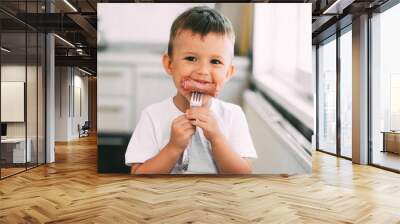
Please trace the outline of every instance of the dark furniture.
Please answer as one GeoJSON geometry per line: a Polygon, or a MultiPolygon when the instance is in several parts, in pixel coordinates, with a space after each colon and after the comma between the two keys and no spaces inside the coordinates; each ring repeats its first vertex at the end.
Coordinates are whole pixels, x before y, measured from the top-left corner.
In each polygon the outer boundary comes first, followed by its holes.
{"type": "Polygon", "coordinates": [[[1,136],[7,136],[7,124],[5,123],[1,123],[1,136]]]}
{"type": "Polygon", "coordinates": [[[98,173],[130,173],[130,167],[125,165],[125,152],[131,136],[131,134],[121,133],[98,133],[97,136],[98,155],[97,158],[98,159],[97,164],[97,169],[98,173]]]}
{"type": "Polygon", "coordinates": [[[79,124],[78,125],[79,138],[82,137],[87,137],[89,134],[90,124],[89,126],[89,121],[85,121],[84,125],[81,128],[79,124]]]}
{"type": "Polygon", "coordinates": [[[400,131],[384,131],[383,134],[383,151],[381,152],[390,152],[398,154],[400,154],[400,131]]]}

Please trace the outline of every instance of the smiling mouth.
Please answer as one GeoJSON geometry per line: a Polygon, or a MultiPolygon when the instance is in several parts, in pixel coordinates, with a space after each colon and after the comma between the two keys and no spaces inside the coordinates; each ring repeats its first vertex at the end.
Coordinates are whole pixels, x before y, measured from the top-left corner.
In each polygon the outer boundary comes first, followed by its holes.
{"type": "Polygon", "coordinates": [[[202,89],[208,89],[207,87],[212,84],[211,82],[200,80],[191,79],[187,79],[182,82],[183,85],[182,85],[184,89],[188,90],[192,89],[194,91],[202,89]]]}
{"type": "Polygon", "coordinates": [[[205,81],[189,79],[187,79],[182,81],[181,85],[183,89],[183,90],[191,92],[198,92],[213,96],[217,96],[219,92],[219,89],[217,85],[213,83],[205,81]]]}
{"type": "Polygon", "coordinates": [[[199,80],[192,80],[195,82],[201,83],[202,84],[211,83],[211,82],[199,80]]]}

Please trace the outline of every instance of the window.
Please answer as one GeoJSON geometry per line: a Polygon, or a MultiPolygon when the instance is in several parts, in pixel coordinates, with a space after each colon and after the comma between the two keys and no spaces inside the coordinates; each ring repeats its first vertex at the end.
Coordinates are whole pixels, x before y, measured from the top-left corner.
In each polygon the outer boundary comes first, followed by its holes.
{"type": "MultiPolygon", "coordinates": [[[[45,163],[45,60],[46,56],[45,47],[45,34],[33,28],[26,26],[22,23],[16,22],[14,18],[0,11],[1,22],[0,37],[1,54],[0,61],[1,100],[0,108],[1,114],[10,115],[14,115],[18,114],[20,116],[2,116],[1,121],[5,133],[2,133],[2,144],[0,144],[0,178],[4,178],[11,175],[18,173],[45,163]],[[9,105],[16,102],[9,101],[13,95],[20,95],[23,97],[17,97],[21,102],[17,108],[19,111],[11,110],[9,105]]],[[[39,6],[44,5],[45,1],[36,1],[34,2],[18,2],[19,9],[18,13],[40,13],[43,9],[39,6]]],[[[0,6],[15,5],[13,2],[1,2],[0,6]]]]}
{"type": "Polygon", "coordinates": [[[273,100],[284,106],[287,111],[294,115],[310,129],[312,130],[314,125],[313,98],[312,54],[311,37],[311,4],[255,4],[254,16],[253,53],[253,72],[256,83],[266,94],[271,96],[273,100]]]}
{"type": "Polygon", "coordinates": [[[371,20],[371,48],[372,69],[371,74],[371,97],[370,99],[371,109],[370,119],[372,123],[370,132],[372,140],[371,162],[373,164],[397,170],[400,170],[400,76],[400,66],[398,54],[400,51],[400,31],[397,24],[400,20],[400,4],[395,6],[379,14],[374,14],[371,20]]]}
{"type": "Polygon", "coordinates": [[[352,158],[352,37],[351,26],[350,26],[344,30],[340,37],[340,123],[340,134],[341,138],[340,143],[341,144],[340,151],[341,156],[352,158]]]}
{"type": "Polygon", "coordinates": [[[335,35],[330,38],[324,43],[320,44],[318,50],[318,73],[319,77],[318,100],[318,113],[319,117],[318,128],[319,131],[318,136],[318,146],[320,150],[336,154],[336,91],[336,37],[335,35]]]}

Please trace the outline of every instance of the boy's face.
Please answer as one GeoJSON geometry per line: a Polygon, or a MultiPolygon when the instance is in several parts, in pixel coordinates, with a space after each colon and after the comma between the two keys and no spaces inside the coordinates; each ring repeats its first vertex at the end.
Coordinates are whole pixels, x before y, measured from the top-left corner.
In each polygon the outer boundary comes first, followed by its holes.
{"type": "Polygon", "coordinates": [[[200,34],[193,34],[191,31],[183,30],[178,33],[173,41],[173,52],[171,58],[165,53],[163,57],[163,64],[166,72],[172,76],[178,93],[183,96],[189,101],[191,96],[192,91],[202,92],[201,89],[213,86],[215,90],[204,91],[203,93],[208,94],[203,99],[203,103],[208,103],[209,99],[217,94],[224,84],[234,73],[234,66],[232,65],[233,51],[233,41],[226,35],[222,35],[214,33],[210,33],[202,38],[200,34]]]}

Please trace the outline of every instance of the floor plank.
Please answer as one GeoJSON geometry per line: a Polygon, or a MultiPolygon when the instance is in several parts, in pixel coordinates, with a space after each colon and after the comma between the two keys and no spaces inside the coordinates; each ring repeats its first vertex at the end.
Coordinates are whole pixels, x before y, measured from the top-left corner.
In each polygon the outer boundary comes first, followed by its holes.
{"type": "Polygon", "coordinates": [[[121,174],[96,174],[96,138],[92,136],[71,142],[56,144],[56,163],[42,166],[0,181],[0,223],[400,223],[400,175],[373,167],[353,164],[347,160],[341,159],[319,152],[315,153],[313,159],[313,173],[308,175],[285,176],[281,175],[237,176],[220,176],[216,177],[202,176],[179,177],[173,176],[143,176],[137,177],[121,174]]]}

